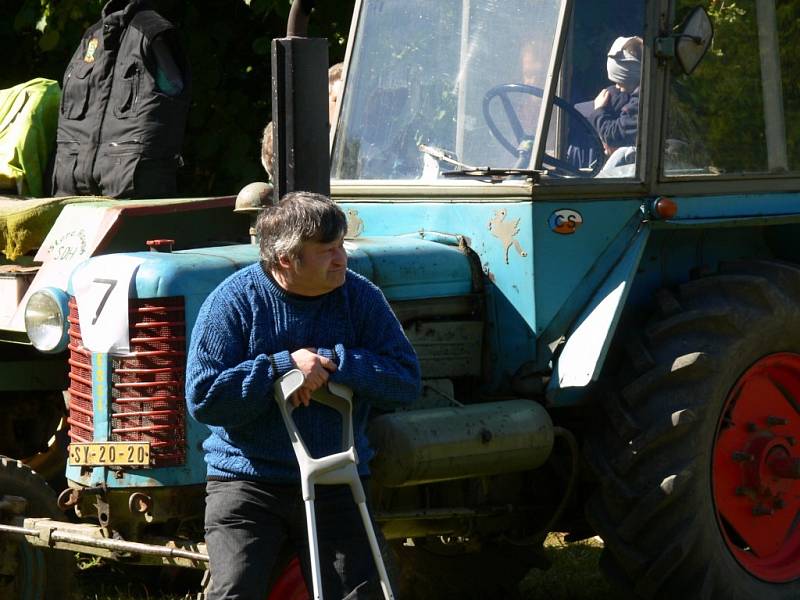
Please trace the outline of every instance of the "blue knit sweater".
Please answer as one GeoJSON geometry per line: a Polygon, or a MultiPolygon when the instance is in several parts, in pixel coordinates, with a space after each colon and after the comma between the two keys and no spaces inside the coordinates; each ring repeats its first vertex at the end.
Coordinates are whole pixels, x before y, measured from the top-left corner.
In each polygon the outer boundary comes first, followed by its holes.
{"type": "MultiPolygon", "coordinates": [[[[344,286],[320,297],[306,298],[286,293],[257,263],[234,273],[209,295],[200,309],[190,342],[185,387],[188,410],[196,420],[207,425],[211,433],[203,444],[208,477],[223,480],[243,479],[287,483],[299,481],[299,468],[272,391],[274,381],[294,367],[290,354],[299,348],[312,347],[339,366],[329,379],[353,389],[353,425],[360,473],[366,476],[372,453],[364,433],[370,407],[391,408],[411,404],[420,394],[420,372],[414,351],[380,290],[364,277],[348,270],[344,286]]],[[[312,456],[319,457],[341,450],[341,418],[333,409],[312,401],[310,407],[296,409],[293,416],[312,456]]]]}

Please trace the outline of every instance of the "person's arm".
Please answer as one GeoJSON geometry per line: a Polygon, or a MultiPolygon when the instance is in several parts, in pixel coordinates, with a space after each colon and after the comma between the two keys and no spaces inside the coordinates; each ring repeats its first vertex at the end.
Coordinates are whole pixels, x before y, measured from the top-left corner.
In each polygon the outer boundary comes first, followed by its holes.
{"type": "Polygon", "coordinates": [[[188,355],[185,388],[188,411],[197,421],[209,425],[224,427],[235,427],[252,421],[274,406],[272,385],[276,379],[293,367],[291,356],[286,350],[270,356],[261,354],[252,359],[246,358],[249,333],[249,327],[243,320],[230,298],[220,298],[218,293],[213,293],[207,299],[200,311],[193,332],[188,355]]]}
{"type": "Polygon", "coordinates": [[[415,352],[397,319],[380,291],[376,288],[367,292],[361,308],[360,321],[364,330],[362,347],[346,348],[340,343],[332,349],[318,348],[317,353],[336,362],[339,366],[330,376],[330,381],[346,385],[353,389],[354,395],[368,400],[375,406],[381,408],[394,408],[411,404],[419,397],[421,386],[419,365],[415,352]]]}
{"type": "Polygon", "coordinates": [[[635,145],[638,128],[639,105],[638,96],[632,96],[628,102],[618,111],[614,109],[613,103],[609,101],[592,112],[590,120],[601,139],[606,145],[613,148],[635,145]]]}

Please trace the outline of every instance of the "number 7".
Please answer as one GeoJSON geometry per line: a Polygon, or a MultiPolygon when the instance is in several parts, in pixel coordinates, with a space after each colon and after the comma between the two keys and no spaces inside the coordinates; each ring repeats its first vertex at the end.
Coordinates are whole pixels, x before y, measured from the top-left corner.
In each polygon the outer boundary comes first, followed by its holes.
{"type": "Polygon", "coordinates": [[[97,283],[109,286],[99,304],[95,315],[92,321],[92,325],[96,324],[97,321],[111,293],[118,283],[117,280],[109,279],[97,278],[93,280],[93,283],[97,283]]]}

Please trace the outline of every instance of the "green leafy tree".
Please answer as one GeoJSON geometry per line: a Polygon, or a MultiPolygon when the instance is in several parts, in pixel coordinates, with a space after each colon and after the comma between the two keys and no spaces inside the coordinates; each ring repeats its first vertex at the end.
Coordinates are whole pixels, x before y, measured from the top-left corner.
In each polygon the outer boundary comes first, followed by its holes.
{"type": "MultiPolygon", "coordinates": [[[[288,0],[152,0],[153,7],[176,25],[190,61],[192,76],[192,101],[183,152],[186,164],[179,174],[181,195],[234,195],[243,185],[267,177],[260,164],[260,135],[270,118],[270,44],[272,39],[284,36],[290,4],[288,0]]],[[[0,5],[0,47],[6,60],[0,75],[0,88],[8,87],[35,77],[46,77],[61,81],[68,62],[86,28],[99,19],[103,2],[96,0],[4,0],[0,5]]],[[[320,2],[311,19],[309,35],[329,38],[331,63],[342,60],[353,7],[353,0],[340,2],[320,2]]]]}
{"type": "MultiPolygon", "coordinates": [[[[705,4],[714,25],[714,39],[711,49],[692,76],[678,75],[674,77],[670,105],[670,136],[687,143],[693,154],[689,162],[697,166],[709,166],[722,172],[733,173],[766,171],[767,157],[756,7],[755,0],[711,0],[705,4]]],[[[800,0],[777,0],[776,5],[786,127],[790,169],[800,169],[800,52],[796,42],[800,29],[800,0]]],[[[679,3],[679,14],[688,12],[697,3],[687,0],[679,3]]]]}

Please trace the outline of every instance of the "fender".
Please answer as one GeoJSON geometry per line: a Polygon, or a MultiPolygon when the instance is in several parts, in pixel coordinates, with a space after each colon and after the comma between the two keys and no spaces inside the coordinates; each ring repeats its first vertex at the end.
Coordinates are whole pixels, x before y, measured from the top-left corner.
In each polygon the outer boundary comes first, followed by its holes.
{"type": "Polygon", "coordinates": [[[641,223],[618,260],[576,320],[567,337],[566,342],[555,364],[552,376],[547,388],[547,399],[551,405],[573,404],[575,394],[564,393],[567,389],[584,388],[590,383],[597,380],[603,365],[650,234],[650,223],[645,221],[641,223]]]}

